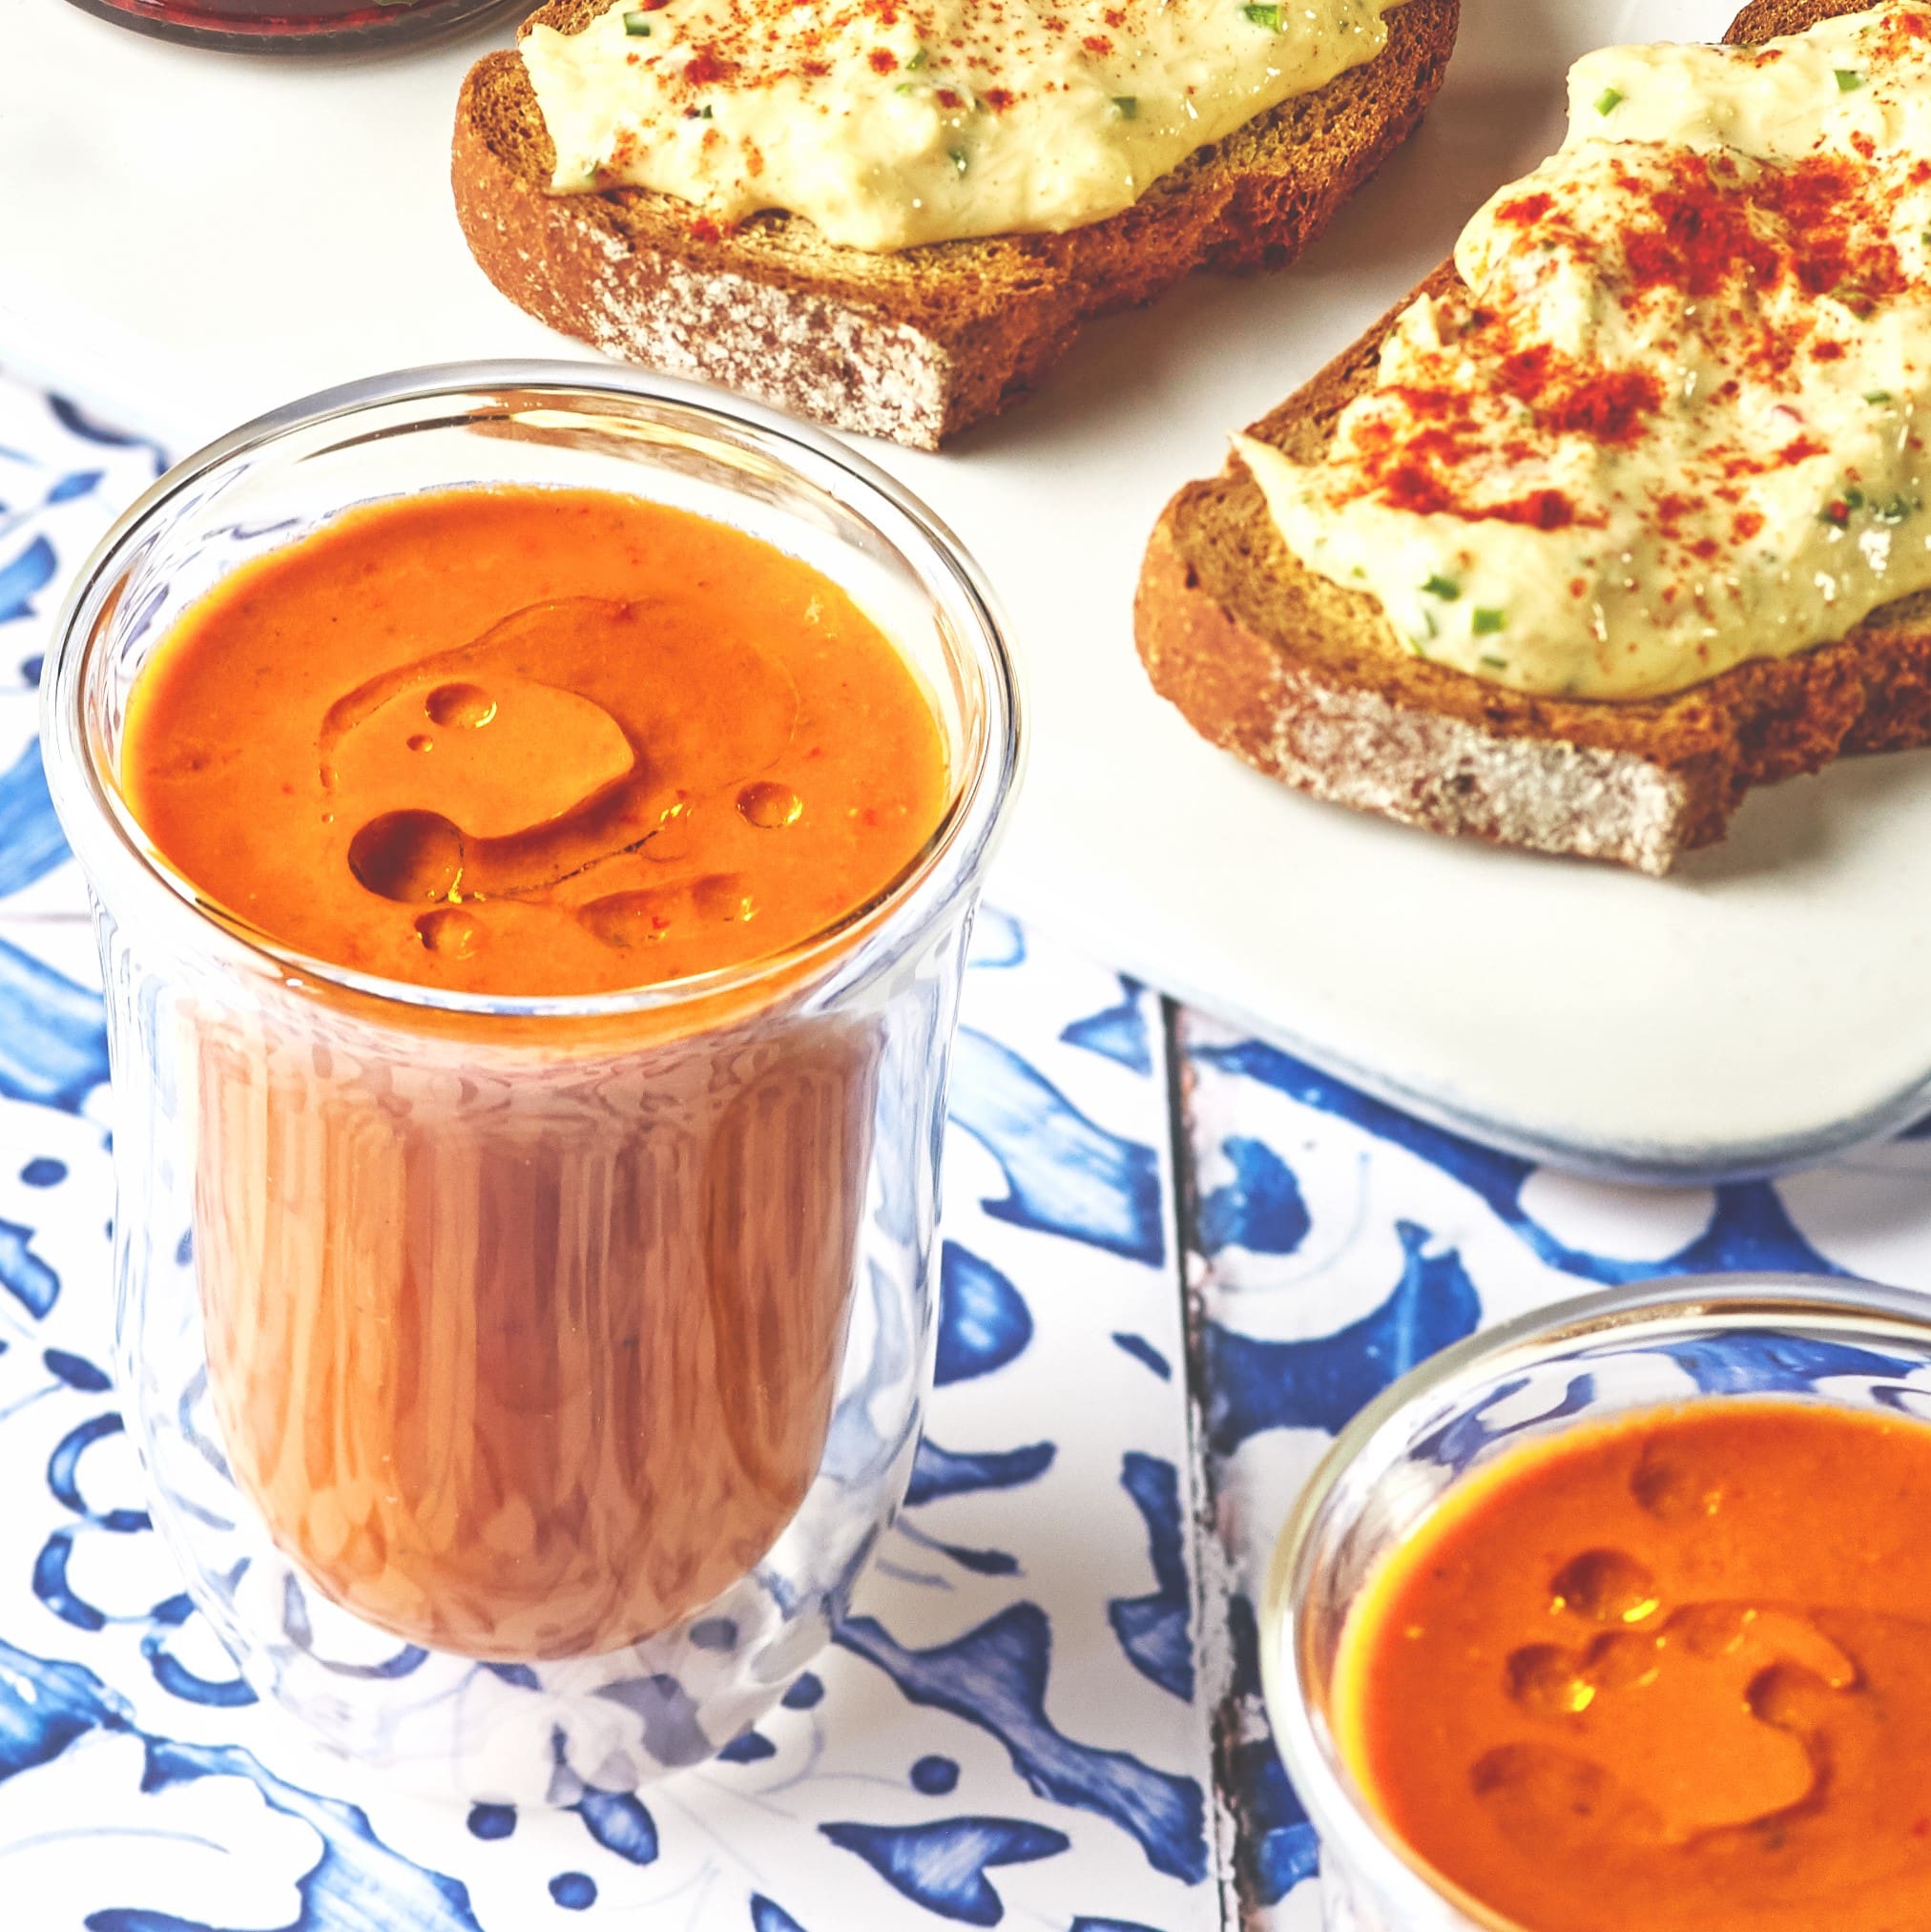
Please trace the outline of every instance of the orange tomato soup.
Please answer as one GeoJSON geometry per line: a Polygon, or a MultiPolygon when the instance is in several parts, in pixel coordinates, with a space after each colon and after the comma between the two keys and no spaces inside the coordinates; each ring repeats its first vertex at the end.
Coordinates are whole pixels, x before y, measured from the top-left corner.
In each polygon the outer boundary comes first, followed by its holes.
{"type": "Polygon", "coordinates": [[[121,773],[131,809],[158,850],[198,889],[282,945],[360,971],[471,992],[529,995],[607,992],[738,964],[805,940],[882,891],[927,842],[945,806],[946,764],[933,711],[902,654],[840,588],[807,565],[737,530],[641,500],[600,491],[498,488],[442,492],[366,506],[238,571],[185,615],[141,676],[130,703],[121,773]]]}
{"type": "MultiPolygon", "coordinates": [[[[677,1014],[510,1021],[368,1001],[305,976],[260,977],[244,995],[185,999],[197,1126],[193,1247],[214,1404],[231,1468],[284,1552],[323,1592],[405,1640],[502,1659],[594,1655],[674,1627],[751,1570],[799,1512],[824,1453],[858,1263],[886,1028],[880,991],[825,1012],[798,1008],[783,976],[677,1014]]],[[[890,887],[936,832],[950,790],[938,719],[898,649],[823,575],[738,531],[613,493],[505,489],[452,492],[364,507],[238,571],[183,616],[132,696],[123,763],[129,802],[160,851],[200,891],[287,946],[372,974],[481,994],[604,993],[751,961],[803,942],[890,887]]]]}
{"type": "Polygon", "coordinates": [[[1336,1724],[1341,1751],[1371,1806],[1424,1862],[1506,1923],[1541,1932],[1921,1932],[1931,1919],[1931,1428],[1903,1417],[1771,1399],[1722,1399],[1579,1427],[1509,1453],[1453,1491],[1375,1576],[1345,1629],[1336,1672],[1336,1724]]]}

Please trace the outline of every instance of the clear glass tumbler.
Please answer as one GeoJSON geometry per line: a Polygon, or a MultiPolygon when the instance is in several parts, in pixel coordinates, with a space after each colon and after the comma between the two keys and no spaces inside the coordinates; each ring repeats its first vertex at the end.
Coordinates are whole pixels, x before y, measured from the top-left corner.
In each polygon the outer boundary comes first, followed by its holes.
{"type": "Polygon", "coordinates": [[[1738,1276],[1653,1282],[1578,1298],[1477,1336],[1436,1356],[1389,1388],[1343,1431],[1310,1483],[1283,1534],[1270,1576],[1261,1619],[1261,1663],[1271,1724],[1287,1771],[1320,1838],[1322,1901],[1328,1932],[1519,1932],[1418,1859],[1384,1825],[1360,1789],[1338,1747],[1332,1718],[1335,1667],[1347,1616],[1382,1558],[1464,1478],[1497,1455],[1544,1434],[1692,1399],[1781,1398],[1931,1419],[1931,1298],[1860,1282],[1797,1277],[1738,1276]]]}
{"type": "Polygon", "coordinates": [[[1019,762],[1015,680],[986,591],[957,545],[908,495],[828,437],[689,385],[622,370],[539,364],[418,370],[337,390],[247,426],[170,472],[113,530],[72,592],[45,692],[49,783],[96,904],[114,1086],[116,1313],[122,1398],[155,1493],[156,1519],[249,1682],[358,1762],[469,1800],[567,1803],[706,1758],[758,1718],[821,1643],[907,1484],[930,1362],[933,1240],[946,1068],[970,914],[1019,762]],[[946,816],[920,856],[879,898],[782,956],[620,996],[497,999],[378,980],[280,948],[170,869],[132,817],[117,782],[128,694],[176,614],[225,571],[361,501],[483,482],[588,486],[636,493],[736,524],[824,570],[893,636],[924,679],[945,735],[953,783],[946,816]]]}

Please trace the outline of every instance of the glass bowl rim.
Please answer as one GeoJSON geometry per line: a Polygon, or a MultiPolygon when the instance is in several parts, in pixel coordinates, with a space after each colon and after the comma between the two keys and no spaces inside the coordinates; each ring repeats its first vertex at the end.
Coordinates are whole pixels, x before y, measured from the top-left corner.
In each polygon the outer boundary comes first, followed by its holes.
{"type": "Polygon", "coordinates": [[[372,374],[299,398],[241,424],[172,465],[118,517],[71,579],[55,620],[42,685],[41,727],[50,790],[83,872],[113,883],[99,894],[180,932],[183,954],[201,954],[222,942],[286,984],[324,986],[378,1003],[383,1009],[544,1020],[671,1012],[767,987],[820,986],[857,959],[901,951],[941,915],[991,853],[1022,775],[1028,742],[1022,682],[996,595],[967,549],[916,494],[826,430],[696,382],[618,364],[553,358],[453,362],[372,374]],[[374,410],[496,390],[660,405],[695,421],[696,433],[722,441],[732,433],[783,471],[871,518],[883,511],[882,531],[913,571],[922,592],[955,621],[963,659],[976,668],[986,715],[980,748],[933,835],[906,867],[870,899],[792,945],[738,965],[615,992],[569,995],[500,995],[461,992],[363,972],[278,943],[200,895],[149,847],[118,790],[98,769],[86,737],[82,675],[110,585],[130,550],[168,512],[177,497],[228,461],[270,450],[301,432],[374,410]]]}
{"type": "MultiPolygon", "coordinates": [[[[1475,1333],[1423,1360],[1362,1407],[1333,1440],[1289,1513],[1270,1561],[1258,1621],[1263,1700],[1276,1749],[1328,1858],[1339,1853],[1352,1869],[1368,1871],[1402,1914],[1431,1924],[1444,1906],[1483,1932],[1524,1932],[1522,1927],[1464,1892],[1402,1842],[1343,1777],[1313,1714],[1304,1670],[1305,1626],[1317,1539],[1327,1530],[1328,1506],[1346,1478],[1394,1439],[1412,1438],[1415,1413],[1450,1402],[1456,1393],[1597,1340],[1636,1345],[1670,1334],[1833,1329],[1864,1341],[1916,1340],[1931,1368],[1931,1296],[1853,1278],[1754,1272],[1665,1278],[1566,1298],[1475,1333]]],[[[1690,1400],[1734,1400],[1720,1392],[1690,1400]]]]}

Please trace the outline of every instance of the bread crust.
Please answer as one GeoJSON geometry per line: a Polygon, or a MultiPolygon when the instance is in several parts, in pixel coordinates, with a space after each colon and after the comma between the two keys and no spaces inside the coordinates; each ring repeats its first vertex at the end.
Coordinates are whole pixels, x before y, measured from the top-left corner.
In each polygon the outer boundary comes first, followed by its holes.
{"type": "MultiPolygon", "coordinates": [[[[875,255],[831,243],[799,218],[770,213],[720,234],[675,197],[633,189],[561,197],[548,192],[555,154],[517,53],[489,53],[469,71],[459,99],[452,147],[452,184],[459,222],[479,265],[503,293],[546,322],[633,363],[715,382],[833,426],[930,448],[1028,394],[1090,318],[1149,301],[1198,266],[1237,272],[1284,265],[1323,231],[1342,204],[1413,132],[1441,85],[1459,23],[1460,0],[1405,0],[1388,15],[1389,42],[1376,60],[1277,109],[1174,168],[1129,210],[1066,234],[1005,236],[875,255]]],[[[599,11],[603,0],[555,0],[531,19],[571,32],[599,11]]]]}
{"type": "MultiPolygon", "coordinates": [[[[1376,600],[1310,573],[1286,548],[1246,467],[1231,457],[1220,476],[1187,485],[1167,507],[1149,545],[1134,603],[1137,649],[1153,685],[1209,739],[1283,781],[1326,800],[1431,830],[1550,853],[1607,860],[1660,876],[1686,851],[1720,841],[1748,789],[1817,770],[1841,755],[1931,744],[1931,592],[1879,611],[1844,639],[1793,658],[1747,661],[1683,694],[1634,702],[1579,701],[1525,695],[1410,655],[1398,645],[1376,600]]],[[[1339,413],[1372,384],[1381,344],[1414,297],[1454,285],[1455,270],[1447,263],[1250,433],[1309,462],[1327,450],[1339,413]]],[[[1870,0],[1756,0],[1734,24],[1729,39],[1750,45],[1868,5],[1870,0]]]]}

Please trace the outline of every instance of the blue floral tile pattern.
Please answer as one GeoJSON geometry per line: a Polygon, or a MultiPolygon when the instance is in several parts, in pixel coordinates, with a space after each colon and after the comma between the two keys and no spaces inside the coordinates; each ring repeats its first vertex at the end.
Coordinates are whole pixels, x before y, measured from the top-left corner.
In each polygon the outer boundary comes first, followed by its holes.
{"type": "Polygon", "coordinates": [[[1692,1271],[1790,1267],[1931,1282],[1931,1134],[1776,1182],[1652,1194],[1582,1183],[1417,1123],[1269,1046],[1175,1008],[989,910],[980,917],[955,1067],[934,1396],[906,1508],[832,1646],[795,1679],[779,1711],[707,1764],[638,1798],[591,1794],[564,1812],[435,1806],[356,1778],[258,1705],[192,1606],[150,1520],[109,1375],[110,1111],[91,924],[47,803],[34,736],[39,662],[65,577],[164,461],[156,447],[0,375],[0,1924],[25,1932],[499,1932],[608,1922],[724,1932],[900,1932],[1006,1924],[1069,1932],[1264,1932],[1318,1925],[1314,1837],[1278,1764],[1260,1708],[1253,1605],[1278,1523],[1336,1428],[1395,1375],[1471,1329],[1591,1286],[1692,1271]]]}
{"type": "Polygon", "coordinates": [[[0,904],[17,916],[48,909],[73,909],[76,890],[47,794],[35,738],[37,690],[49,622],[71,574],[115,514],[158,476],[166,460],[157,445],[93,420],[74,405],[0,376],[0,904]]]}

